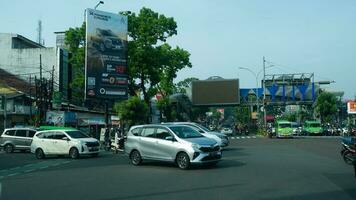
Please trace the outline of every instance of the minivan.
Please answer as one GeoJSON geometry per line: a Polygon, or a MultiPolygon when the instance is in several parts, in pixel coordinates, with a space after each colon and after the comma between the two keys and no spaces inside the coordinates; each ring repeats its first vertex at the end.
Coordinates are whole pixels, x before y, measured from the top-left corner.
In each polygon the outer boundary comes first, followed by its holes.
{"type": "Polygon", "coordinates": [[[0,147],[3,148],[6,153],[11,153],[15,150],[27,151],[30,150],[30,146],[32,141],[32,139],[36,131],[34,128],[18,128],[14,127],[16,128],[11,128],[5,129],[1,135],[0,136],[0,147]]]}
{"type": "Polygon", "coordinates": [[[180,169],[188,169],[193,164],[207,164],[214,165],[220,161],[222,156],[221,147],[212,139],[205,137],[195,129],[187,125],[167,124],[154,125],[150,124],[151,125],[140,125],[131,127],[127,135],[127,139],[125,145],[125,153],[129,156],[130,160],[133,165],[139,165],[144,160],[152,160],[173,162],[177,164],[180,169]]]}
{"type": "Polygon", "coordinates": [[[82,155],[86,155],[97,156],[99,153],[99,147],[100,145],[98,140],[90,137],[78,130],[73,128],[63,128],[65,129],[39,131],[34,135],[31,146],[31,153],[34,153],[38,159],[42,159],[48,156],[53,155],[67,155],[72,158],[75,159],[82,155]]]}

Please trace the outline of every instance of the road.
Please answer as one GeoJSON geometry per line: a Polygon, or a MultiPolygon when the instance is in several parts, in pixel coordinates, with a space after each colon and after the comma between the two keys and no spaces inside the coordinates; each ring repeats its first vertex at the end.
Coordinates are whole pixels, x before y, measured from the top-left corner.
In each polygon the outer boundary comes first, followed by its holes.
{"type": "Polygon", "coordinates": [[[353,167],[344,164],[339,154],[340,146],[340,139],[317,138],[307,139],[303,138],[295,139],[273,139],[249,137],[231,139],[231,145],[223,152],[223,160],[215,167],[194,167],[189,170],[180,170],[172,163],[146,162],[141,166],[134,166],[130,165],[127,157],[122,154],[102,153],[98,158],[83,158],[76,160],[65,158],[52,158],[44,160],[37,160],[29,153],[0,154],[0,199],[52,200],[61,199],[98,199],[102,200],[131,199],[135,200],[160,199],[248,199],[334,199],[356,199],[356,180],[353,173],[353,167]]]}

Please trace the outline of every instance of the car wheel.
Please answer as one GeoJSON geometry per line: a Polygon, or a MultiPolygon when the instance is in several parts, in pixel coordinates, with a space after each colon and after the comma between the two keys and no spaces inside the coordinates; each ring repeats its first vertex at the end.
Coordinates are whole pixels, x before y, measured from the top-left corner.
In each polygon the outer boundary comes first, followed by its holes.
{"type": "Polygon", "coordinates": [[[190,165],[190,161],[189,157],[186,153],[182,152],[183,153],[179,153],[177,156],[176,160],[177,164],[180,169],[188,169],[190,165]]]}
{"type": "Polygon", "coordinates": [[[131,152],[130,157],[131,163],[134,165],[140,165],[142,161],[142,159],[140,153],[136,150],[135,150],[131,152]]]}
{"type": "Polygon", "coordinates": [[[71,148],[69,152],[69,154],[70,158],[75,159],[79,158],[79,152],[77,148],[71,148]]]}
{"type": "Polygon", "coordinates": [[[45,155],[42,149],[37,149],[35,152],[36,158],[39,159],[44,159],[45,157],[45,155]]]}
{"type": "Polygon", "coordinates": [[[343,158],[346,164],[351,165],[353,165],[353,161],[352,154],[350,151],[345,151],[343,154],[343,158]]]}
{"type": "Polygon", "coordinates": [[[14,150],[14,146],[11,144],[6,144],[4,147],[4,151],[7,153],[12,153],[14,150]]]}

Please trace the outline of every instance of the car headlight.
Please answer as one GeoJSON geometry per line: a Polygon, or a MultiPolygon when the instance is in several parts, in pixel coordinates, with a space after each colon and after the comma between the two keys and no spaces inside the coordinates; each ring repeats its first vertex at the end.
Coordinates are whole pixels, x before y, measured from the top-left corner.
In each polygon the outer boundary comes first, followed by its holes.
{"type": "Polygon", "coordinates": [[[200,147],[202,147],[198,144],[192,144],[192,149],[193,147],[194,151],[200,151],[200,147]]]}

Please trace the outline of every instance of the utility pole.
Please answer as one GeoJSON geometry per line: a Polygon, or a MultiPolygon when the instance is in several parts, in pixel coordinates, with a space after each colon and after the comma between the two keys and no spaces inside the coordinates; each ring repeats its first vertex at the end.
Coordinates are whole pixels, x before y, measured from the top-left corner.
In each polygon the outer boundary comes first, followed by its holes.
{"type": "Polygon", "coordinates": [[[32,122],[32,78],[30,73],[29,80],[29,90],[30,104],[30,108],[29,106],[30,110],[30,119],[32,122]]]}
{"type": "Polygon", "coordinates": [[[52,67],[51,82],[50,88],[51,86],[49,97],[50,101],[49,99],[50,107],[51,111],[53,107],[52,108],[53,103],[52,105],[51,100],[53,101],[53,97],[54,85],[54,64],[52,67]]]}
{"type": "Polygon", "coordinates": [[[263,55],[263,104],[264,120],[264,127],[266,130],[267,126],[266,111],[266,104],[267,106],[266,99],[266,92],[265,77],[265,58],[263,55]]]}

